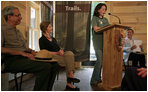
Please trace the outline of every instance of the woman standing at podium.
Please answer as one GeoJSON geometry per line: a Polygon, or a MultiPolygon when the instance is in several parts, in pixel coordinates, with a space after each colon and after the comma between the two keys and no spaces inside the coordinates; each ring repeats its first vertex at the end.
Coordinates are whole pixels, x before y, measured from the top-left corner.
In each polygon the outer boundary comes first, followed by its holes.
{"type": "Polygon", "coordinates": [[[94,14],[92,20],[92,34],[93,38],[92,36],[93,41],[93,45],[95,50],[95,52],[97,59],[96,64],[95,64],[93,73],[91,79],[90,84],[93,86],[97,86],[97,84],[102,82],[101,77],[102,60],[103,58],[103,33],[96,33],[98,29],[102,28],[109,25],[108,19],[104,17],[105,12],[106,14],[107,8],[106,4],[102,3],[99,3],[96,7],[94,11],[94,14]]]}

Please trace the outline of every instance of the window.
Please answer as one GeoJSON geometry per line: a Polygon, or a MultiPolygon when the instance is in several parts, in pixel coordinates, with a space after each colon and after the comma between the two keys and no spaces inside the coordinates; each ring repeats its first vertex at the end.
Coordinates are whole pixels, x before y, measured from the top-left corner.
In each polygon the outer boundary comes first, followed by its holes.
{"type": "Polygon", "coordinates": [[[36,10],[35,9],[31,7],[30,10],[30,26],[31,28],[35,28],[36,20],[36,10]]]}
{"type": "Polygon", "coordinates": [[[33,8],[35,7],[30,7],[29,15],[30,13],[29,22],[30,20],[29,27],[29,48],[30,48],[37,51],[39,50],[38,41],[39,37],[38,36],[40,35],[39,24],[39,19],[41,19],[37,17],[39,17],[39,9],[33,8]]]}

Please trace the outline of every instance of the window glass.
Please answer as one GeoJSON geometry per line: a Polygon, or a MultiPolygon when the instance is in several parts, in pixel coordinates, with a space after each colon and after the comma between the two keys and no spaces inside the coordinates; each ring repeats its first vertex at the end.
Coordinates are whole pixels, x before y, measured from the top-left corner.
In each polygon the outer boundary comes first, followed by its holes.
{"type": "Polygon", "coordinates": [[[35,28],[36,20],[36,10],[35,9],[31,7],[30,10],[30,26],[31,28],[35,28]]]}

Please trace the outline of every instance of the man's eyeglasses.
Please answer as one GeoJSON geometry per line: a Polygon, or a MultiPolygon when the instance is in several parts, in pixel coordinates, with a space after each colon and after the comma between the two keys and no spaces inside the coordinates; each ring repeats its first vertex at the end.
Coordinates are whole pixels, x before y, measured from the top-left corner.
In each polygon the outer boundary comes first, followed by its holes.
{"type": "Polygon", "coordinates": [[[19,15],[12,15],[16,17],[21,17],[21,14],[17,14],[19,15]]]}

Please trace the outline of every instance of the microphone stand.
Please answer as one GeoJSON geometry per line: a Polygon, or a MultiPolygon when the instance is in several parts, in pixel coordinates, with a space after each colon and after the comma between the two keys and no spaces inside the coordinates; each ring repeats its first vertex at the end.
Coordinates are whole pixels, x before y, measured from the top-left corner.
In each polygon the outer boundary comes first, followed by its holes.
{"type": "Polygon", "coordinates": [[[110,15],[111,15],[117,18],[118,18],[119,22],[120,25],[121,23],[120,18],[118,16],[114,15],[113,15],[110,13],[107,14],[110,15]]]}

